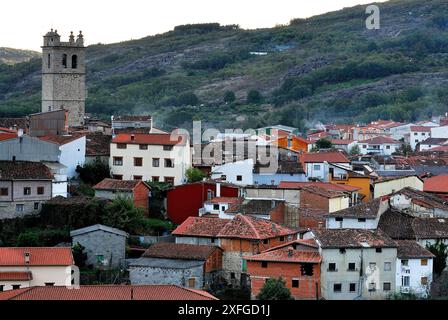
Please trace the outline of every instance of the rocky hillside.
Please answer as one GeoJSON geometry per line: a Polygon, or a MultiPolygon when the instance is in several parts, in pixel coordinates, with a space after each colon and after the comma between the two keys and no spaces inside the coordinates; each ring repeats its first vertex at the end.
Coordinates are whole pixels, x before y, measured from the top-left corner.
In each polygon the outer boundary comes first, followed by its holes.
{"type": "Polygon", "coordinates": [[[2,63],[12,65],[19,63],[26,62],[30,61],[31,59],[35,59],[41,56],[38,52],[27,50],[23,50],[1,47],[0,48],[0,63],[2,63]]]}
{"type": "MultiPolygon", "coordinates": [[[[195,119],[202,119],[205,126],[248,128],[278,122],[304,129],[317,121],[345,122],[350,121],[369,121],[379,117],[401,121],[425,118],[448,110],[448,7],[445,0],[392,0],[381,4],[381,29],[368,31],[365,26],[365,6],[358,6],[306,19],[294,19],[287,25],[268,29],[244,30],[236,26],[223,26],[212,24],[178,26],[170,32],[137,40],[107,45],[101,44],[88,46],[87,53],[89,97],[87,103],[87,111],[104,117],[121,113],[154,113],[158,125],[168,129],[177,126],[188,126],[195,119]]],[[[40,60],[13,65],[0,65],[0,116],[18,116],[39,110],[40,88],[40,60]]]]}

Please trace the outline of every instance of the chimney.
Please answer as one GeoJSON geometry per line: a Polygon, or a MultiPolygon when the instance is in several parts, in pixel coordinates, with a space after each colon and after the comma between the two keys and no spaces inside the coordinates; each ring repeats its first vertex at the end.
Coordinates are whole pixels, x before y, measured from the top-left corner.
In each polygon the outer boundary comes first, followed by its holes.
{"type": "Polygon", "coordinates": [[[323,229],[324,228],[324,224],[321,220],[319,223],[318,221],[318,229],[323,229]]]}
{"type": "Polygon", "coordinates": [[[30,261],[30,254],[29,252],[25,252],[24,255],[25,264],[28,265],[29,265],[30,261]]]}
{"type": "Polygon", "coordinates": [[[23,135],[23,129],[18,129],[18,134],[17,132],[18,137],[22,137],[23,135]]]}
{"type": "Polygon", "coordinates": [[[221,197],[221,184],[222,183],[218,182],[216,184],[216,197],[221,197]]]}

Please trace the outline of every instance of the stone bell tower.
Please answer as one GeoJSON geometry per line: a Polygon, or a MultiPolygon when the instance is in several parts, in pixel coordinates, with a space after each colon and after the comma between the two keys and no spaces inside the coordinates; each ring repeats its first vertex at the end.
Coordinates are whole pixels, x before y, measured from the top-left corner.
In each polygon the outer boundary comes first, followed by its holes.
{"type": "Polygon", "coordinates": [[[71,31],[68,42],[60,42],[60,36],[56,30],[51,29],[44,37],[44,42],[42,48],[42,112],[47,112],[62,109],[68,110],[68,126],[80,126],[84,124],[85,103],[86,95],[85,51],[83,36],[81,30],[75,41],[75,37],[71,31]]]}

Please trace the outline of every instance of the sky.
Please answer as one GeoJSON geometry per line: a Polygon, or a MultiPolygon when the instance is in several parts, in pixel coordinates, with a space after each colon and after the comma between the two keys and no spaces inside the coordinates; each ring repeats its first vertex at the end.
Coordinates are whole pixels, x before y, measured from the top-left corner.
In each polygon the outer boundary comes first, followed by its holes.
{"type": "MultiPolygon", "coordinates": [[[[242,27],[251,29],[268,27],[272,27],[278,24],[286,24],[293,18],[304,18],[360,4],[368,4],[374,0],[124,0],[73,0],[69,1],[45,0],[8,0],[1,4],[2,9],[0,17],[0,47],[7,47],[40,51],[42,36],[52,28],[57,29],[63,41],[66,41],[71,30],[76,34],[82,29],[86,44],[107,43],[112,43],[134,39],[165,32],[173,29],[176,25],[192,23],[218,22],[222,24],[238,24],[242,27]]],[[[379,2],[386,0],[375,0],[379,2]]]]}

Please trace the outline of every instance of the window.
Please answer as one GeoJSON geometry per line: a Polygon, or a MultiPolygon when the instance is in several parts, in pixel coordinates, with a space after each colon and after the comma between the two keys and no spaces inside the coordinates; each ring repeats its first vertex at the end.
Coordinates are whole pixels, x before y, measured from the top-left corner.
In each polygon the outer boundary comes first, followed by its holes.
{"type": "Polygon", "coordinates": [[[268,243],[269,245],[269,239],[264,239],[263,242],[263,244],[267,245],[268,243]]]}
{"type": "Polygon", "coordinates": [[[348,271],[356,271],[356,263],[349,263],[348,266],[348,271]]]}
{"type": "Polygon", "coordinates": [[[221,175],[221,180],[225,181],[226,179],[226,175],[221,175]]]}
{"type": "Polygon", "coordinates": [[[37,187],[37,194],[39,195],[43,195],[44,193],[44,187],[40,186],[41,187],[37,187]]]}
{"type": "Polygon", "coordinates": [[[403,259],[402,261],[401,259],[401,265],[404,266],[408,266],[408,260],[407,259],[403,259]]]}
{"type": "Polygon", "coordinates": [[[392,262],[385,262],[384,265],[384,271],[391,271],[392,264],[390,263],[392,262]]]}
{"type": "Polygon", "coordinates": [[[421,265],[423,266],[427,266],[428,264],[428,259],[421,259],[421,265]]]}
{"type": "Polygon", "coordinates": [[[148,150],[148,145],[146,144],[140,144],[139,147],[140,150],[148,150]]]}
{"type": "Polygon", "coordinates": [[[20,289],[21,285],[12,285],[12,289],[15,290],[20,289]]]}
{"type": "Polygon", "coordinates": [[[9,189],[7,188],[0,188],[0,196],[8,196],[9,192],[9,189]]]}
{"type": "Polygon", "coordinates": [[[416,132],[415,131],[414,136],[417,136],[419,134],[416,132]]]}
{"type": "Polygon", "coordinates": [[[268,266],[268,262],[264,261],[261,262],[261,267],[263,268],[267,268],[268,266]]]}
{"type": "Polygon", "coordinates": [[[337,222],[342,222],[343,220],[343,218],[341,217],[336,217],[335,220],[337,222]]]}
{"type": "Polygon", "coordinates": [[[166,168],[173,168],[174,166],[174,160],[172,159],[164,159],[164,164],[166,168]]]}
{"type": "Polygon", "coordinates": [[[292,279],[292,285],[291,283],[292,288],[299,288],[299,280],[297,279],[292,279]]]}
{"type": "Polygon", "coordinates": [[[31,188],[29,187],[24,187],[23,191],[23,195],[31,195],[31,188]]]}
{"type": "Polygon", "coordinates": [[[390,291],[391,289],[391,283],[389,282],[384,282],[383,285],[383,291],[390,291]]]}
{"type": "Polygon", "coordinates": [[[142,176],[134,175],[133,178],[135,180],[143,180],[143,177],[142,176]]]}
{"type": "Polygon", "coordinates": [[[376,268],[376,262],[371,262],[369,263],[369,267],[372,271],[373,270],[376,268]]]}
{"type": "Polygon", "coordinates": [[[190,288],[194,288],[195,286],[195,278],[189,278],[188,281],[188,287],[190,288]]]}
{"type": "Polygon", "coordinates": [[[219,204],[214,204],[213,206],[213,210],[219,210],[219,206],[220,208],[219,204]]]}
{"type": "Polygon", "coordinates": [[[336,268],[336,263],[329,263],[328,267],[328,271],[334,272],[338,270],[336,268]]]}
{"type": "Polygon", "coordinates": [[[340,293],[342,290],[342,284],[338,283],[336,283],[335,282],[334,287],[333,289],[335,293],[340,293]]]}
{"type": "Polygon", "coordinates": [[[358,222],[366,222],[366,218],[358,218],[358,222]]]}
{"type": "Polygon", "coordinates": [[[53,286],[56,284],[53,282],[45,282],[45,286],[53,286]]]}
{"type": "Polygon", "coordinates": [[[77,65],[78,59],[77,55],[72,55],[72,69],[77,69],[77,65]]]}
{"type": "Polygon", "coordinates": [[[371,292],[372,292],[376,291],[376,283],[372,282],[373,283],[369,283],[368,287],[368,291],[371,292]]]}
{"type": "Polygon", "coordinates": [[[159,182],[160,178],[157,176],[153,176],[152,179],[153,182],[159,182]]]}
{"type": "Polygon", "coordinates": [[[39,210],[39,202],[35,202],[34,205],[34,210],[39,210]]]}
{"type": "Polygon", "coordinates": [[[17,204],[16,207],[16,212],[23,212],[24,210],[24,204],[17,204]]]}
{"type": "Polygon", "coordinates": [[[0,292],[3,292],[4,290],[4,285],[0,285],[0,292]]]}
{"type": "Polygon", "coordinates": [[[63,54],[62,59],[62,66],[65,68],[67,68],[67,54],[63,54]]]}
{"type": "Polygon", "coordinates": [[[164,182],[172,184],[174,184],[174,177],[164,177],[164,182]]]}
{"type": "Polygon", "coordinates": [[[345,254],[346,253],[346,249],[344,248],[340,248],[339,251],[340,254],[345,254]]]}
{"type": "Polygon", "coordinates": [[[410,276],[402,276],[402,286],[405,287],[409,287],[410,285],[410,276]]]}
{"type": "Polygon", "coordinates": [[[314,165],[313,168],[315,171],[320,171],[321,167],[320,165],[314,165]]]}
{"type": "Polygon", "coordinates": [[[158,158],[153,158],[152,161],[152,166],[155,167],[159,167],[160,165],[160,159],[158,158]]]}
{"type": "Polygon", "coordinates": [[[376,248],[376,253],[381,253],[382,252],[382,248],[376,248]]]}
{"type": "Polygon", "coordinates": [[[142,167],[143,165],[143,158],[139,157],[134,157],[134,166],[138,167],[142,167]]]}
{"type": "Polygon", "coordinates": [[[367,147],[367,145],[363,145],[363,149],[366,149],[367,147]]]}
{"type": "Polygon", "coordinates": [[[117,149],[127,149],[127,144],[123,143],[117,143],[117,149]]]}
{"type": "Polygon", "coordinates": [[[172,151],[173,150],[173,146],[169,145],[164,145],[163,148],[164,151],[172,151]]]}
{"type": "Polygon", "coordinates": [[[350,283],[349,286],[349,291],[352,292],[356,292],[356,283],[350,283]]]}
{"type": "Polygon", "coordinates": [[[386,145],[386,149],[390,149],[390,145],[386,145]]]}
{"type": "Polygon", "coordinates": [[[113,165],[116,166],[123,166],[123,157],[113,157],[113,165]]]}
{"type": "Polygon", "coordinates": [[[422,136],[425,136],[426,134],[427,133],[422,133],[422,136]]]}
{"type": "Polygon", "coordinates": [[[284,238],[286,237],[282,236],[280,238],[279,236],[279,241],[282,242],[286,239],[284,238]]]}
{"type": "Polygon", "coordinates": [[[428,283],[428,277],[421,277],[421,285],[427,285],[428,283]]]}
{"type": "Polygon", "coordinates": [[[237,175],[236,178],[237,181],[242,181],[242,176],[241,175],[237,175]]]}
{"type": "Polygon", "coordinates": [[[314,274],[313,265],[311,264],[302,264],[300,267],[301,275],[304,276],[312,276],[314,274]]]}
{"type": "Polygon", "coordinates": [[[48,54],[47,59],[47,65],[49,69],[51,66],[51,56],[52,55],[48,54]]]}
{"type": "Polygon", "coordinates": [[[236,273],[232,272],[230,274],[231,279],[235,279],[235,274],[236,273]]]}
{"type": "Polygon", "coordinates": [[[113,175],[113,179],[118,180],[123,180],[123,175],[113,175]]]}

